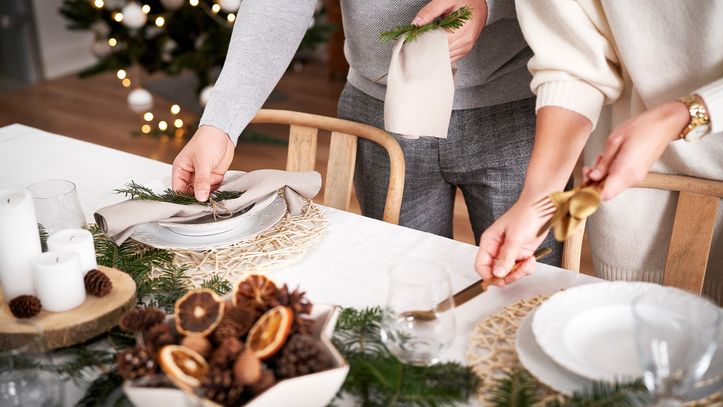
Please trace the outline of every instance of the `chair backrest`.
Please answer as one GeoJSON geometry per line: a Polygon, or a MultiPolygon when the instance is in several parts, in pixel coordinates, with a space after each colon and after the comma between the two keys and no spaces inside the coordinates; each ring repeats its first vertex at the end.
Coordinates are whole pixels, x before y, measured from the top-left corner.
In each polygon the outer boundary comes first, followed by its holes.
{"type": "Polygon", "coordinates": [[[386,150],[390,160],[390,174],[383,220],[398,225],[404,186],[405,168],[404,156],[398,143],[389,133],[372,126],[342,119],[284,110],[261,109],[251,123],[264,123],[290,125],[289,145],[286,168],[290,171],[309,171],[314,169],[316,157],[318,130],[325,130],[331,132],[329,157],[324,190],[324,205],[343,210],[348,210],[351,196],[356,155],[357,139],[360,137],[375,142],[386,150]]]}
{"type": "MultiPolygon", "coordinates": [[[[649,173],[642,183],[635,187],[640,188],[652,188],[679,192],[672,233],[664,269],[663,284],[698,293],[702,292],[706,269],[712,241],[718,205],[723,195],[723,181],[717,181],[684,176],[649,173]]],[[[562,267],[574,271],[579,271],[584,226],[580,228],[564,242],[562,267]]]]}

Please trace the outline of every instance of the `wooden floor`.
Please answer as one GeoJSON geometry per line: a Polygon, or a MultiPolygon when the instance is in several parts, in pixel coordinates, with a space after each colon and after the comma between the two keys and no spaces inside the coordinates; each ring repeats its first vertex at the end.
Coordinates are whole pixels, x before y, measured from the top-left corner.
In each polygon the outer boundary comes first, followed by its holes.
{"type": "MultiPolygon", "coordinates": [[[[0,127],[14,123],[19,123],[158,160],[171,163],[186,141],[182,138],[145,136],[133,136],[143,122],[141,116],[131,111],[126,104],[127,89],[121,87],[114,74],[107,73],[85,79],[70,76],[38,84],[11,92],[0,94],[0,127]]],[[[328,80],[323,65],[309,64],[301,72],[289,72],[282,79],[277,88],[281,96],[268,103],[264,107],[294,110],[331,116],[336,116],[336,102],[345,82],[328,80]]],[[[285,168],[286,146],[257,143],[240,142],[232,165],[233,169],[248,170],[260,168],[285,168]]],[[[459,192],[455,203],[454,236],[457,240],[474,243],[466,207],[459,192]]],[[[328,154],[328,137],[320,137],[318,148],[317,169],[325,175],[328,154]]],[[[254,131],[284,139],[288,130],[274,126],[253,126],[254,131]]],[[[163,116],[172,102],[156,96],[154,114],[163,116]]],[[[182,109],[180,116],[187,123],[193,122],[198,117],[182,109]]],[[[586,249],[583,260],[583,271],[590,272],[589,254],[586,249]]],[[[358,204],[353,200],[351,210],[358,213],[358,204]]]]}

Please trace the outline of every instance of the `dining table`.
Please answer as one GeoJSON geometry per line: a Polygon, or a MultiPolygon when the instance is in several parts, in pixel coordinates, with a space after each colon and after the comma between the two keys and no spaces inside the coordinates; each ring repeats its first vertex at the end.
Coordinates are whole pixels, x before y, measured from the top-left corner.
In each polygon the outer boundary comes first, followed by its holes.
{"type": "MultiPolygon", "coordinates": [[[[323,237],[294,263],[269,272],[270,277],[277,282],[302,287],[312,302],[334,304],[346,307],[364,307],[386,304],[388,272],[393,265],[411,260],[430,259],[448,269],[453,292],[462,289],[479,278],[474,269],[474,263],[478,248],[473,245],[320,205],[328,223],[323,237]]],[[[147,184],[169,176],[172,170],[169,164],[19,124],[0,127],[0,188],[24,188],[35,182],[48,179],[66,179],[75,183],[84,214],[90,223],[97,209],[126,199],[113,191],[131,181],[141,184],[147,184]]],[[[542,295],[550,295],[565,288],[600,281],[594,277],[538,263],[533,274],[505,287],[492,286],[482,294],[454,310],[456,322],[453,345],[442,355],[441,360],[464,363],[471,335],[476,325],[499,310],[520,300],[542,295]]],[[[65,394],[69,405],[83,394],[78,390],[68,390],[65,394]]]]}

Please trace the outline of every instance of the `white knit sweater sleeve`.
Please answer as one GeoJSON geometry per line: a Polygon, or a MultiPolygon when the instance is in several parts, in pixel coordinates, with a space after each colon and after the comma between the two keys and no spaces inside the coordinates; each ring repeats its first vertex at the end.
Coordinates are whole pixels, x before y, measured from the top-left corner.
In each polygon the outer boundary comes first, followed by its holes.
{"type": "Polygon", "coordinates": [[[619,97],[623,87],[623,81],[619,73],[618,60],[612,44],[610,32],[604,17],[600,4],[591,0],[585,1],[555,0],[516,0],[516,9],[519,22],[525,38],[534,53],[528,64],[528,68],[533,76],[530,89],[537,95],[537,110],[545,106],[558,106],[579,113],[590,120],[594,129],[604,103],[612,103],[619,97]]]}
{"type": "Polygon", "coordinates": [[[723,133],[723,78],[722,78],[699,89],[695,92],[704,102],[709,116],[712,133],[723,133]]]}

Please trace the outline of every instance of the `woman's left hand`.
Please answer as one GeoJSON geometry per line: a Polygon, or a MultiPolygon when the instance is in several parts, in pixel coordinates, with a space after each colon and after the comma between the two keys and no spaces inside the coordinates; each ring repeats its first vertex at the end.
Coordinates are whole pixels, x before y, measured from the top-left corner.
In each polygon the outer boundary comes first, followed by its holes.
{"type": "Polygon", "coordinates": [[[465,56],[472,50],[486,23],[487,17],[487,5],[486,0],[432,0],[420,10],[412,22],[412,24],[419,26],[430,23],[435,19],[450,13],[464,6],[469,6],[472,10],[472,18],[459,28],[452,32],[447,32],[450,54],[450,59],[452,64],[465,56]]]}
{"type": "Polygon", "coordinates": [[[686,105],[679,101],[670,102],[638,115],[627,121],[615,129],[608,138],[604,152],[597,160],[593,166],[583,168],[584,180],[598,181],[605,179],[602,196],[602,200],[609,200],[617,195],[627,188],[635,185],[643,180],[652,164],[660,157],[667,146],[678,138],[682,131],[689,122],[690,116],[686,105]]]}

